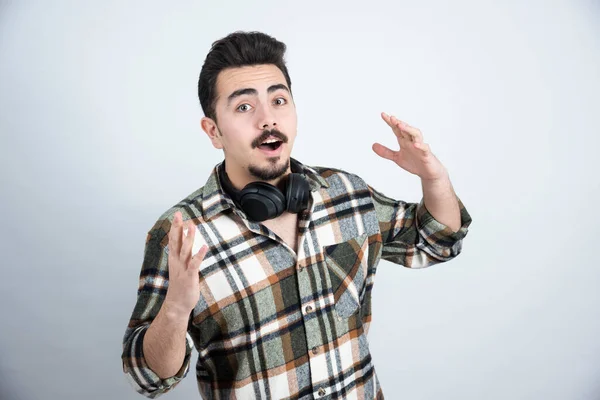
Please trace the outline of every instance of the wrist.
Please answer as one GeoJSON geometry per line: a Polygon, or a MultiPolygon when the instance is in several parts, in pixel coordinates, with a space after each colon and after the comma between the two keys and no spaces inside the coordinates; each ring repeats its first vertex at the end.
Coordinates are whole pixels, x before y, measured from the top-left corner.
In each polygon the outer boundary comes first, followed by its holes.
{"type": "Polygon", "coordinates": [[[169,298],[168,293],[165,299],[161,308],[167,318],[172,321],[187,321],[192,310],[169,298]]]}
{"type": "Polygon", "coordinates": [[[448,185],[450,181],[449,175],[446,169],[445,169],[438,175],[433,177],[429,177],[425,178],[421,177],[421,181],[423,185],[433,186],[437,186],[448,185]]]}

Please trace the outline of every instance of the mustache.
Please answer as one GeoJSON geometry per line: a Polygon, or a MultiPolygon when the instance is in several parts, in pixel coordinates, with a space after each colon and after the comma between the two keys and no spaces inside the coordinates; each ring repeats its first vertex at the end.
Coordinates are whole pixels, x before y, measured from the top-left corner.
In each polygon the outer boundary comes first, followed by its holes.
{"type": "Polygon", "coordinates": [[[261,135],[254,140],[253,140],[252,144],[252,148],[257,148],[260,144],[272,136],[285,143],[289,142],[287,136],[280,131],[276,129],[271,129],[273,130],[264,130],[261,135]]]}

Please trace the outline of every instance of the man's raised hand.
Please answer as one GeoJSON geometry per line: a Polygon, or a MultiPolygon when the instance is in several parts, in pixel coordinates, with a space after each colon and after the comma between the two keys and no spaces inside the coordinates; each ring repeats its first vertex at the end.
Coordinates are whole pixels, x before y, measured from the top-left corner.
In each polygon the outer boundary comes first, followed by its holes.
{"type": "Polygon", "coordinates": [[[172,224],[169,233],[168,250],[169,248],[168,260],[169,282],[165,302],[172,311],[182,314],[189,315],[199,300],[200,293],[199,276],[199,267],[206,254],[209,246],[203,245],[197,253],[192,256],[192,250],[196,229],[196,225],[191,221],[187,221],[187,235],[183,234],[184,227],[181,212],[177,211],[174,215],[172,224]]]}

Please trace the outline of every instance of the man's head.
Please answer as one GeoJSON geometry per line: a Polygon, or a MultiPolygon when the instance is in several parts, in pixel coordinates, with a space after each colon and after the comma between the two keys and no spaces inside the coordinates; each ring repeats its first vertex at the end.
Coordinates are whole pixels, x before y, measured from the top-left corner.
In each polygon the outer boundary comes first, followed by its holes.
{"type": "Polygon", "coordinates": [[[291,92],[291,81],[284,60],[286,45],[265,34],[257,32],[246,33],[237,32],[214,42],[201,71],[198,84],[198,95],[205,116],[201,122],[202,128],[208,135],[214,147],[224,150],[228,175],[234,184],[243,185],[254,180],[273,181],[277,180],[289,171],[289,159],[296,135],[297,123],[296,111],[291,92]],[[275,142],[268,145],[264,142],[275,142]]]}

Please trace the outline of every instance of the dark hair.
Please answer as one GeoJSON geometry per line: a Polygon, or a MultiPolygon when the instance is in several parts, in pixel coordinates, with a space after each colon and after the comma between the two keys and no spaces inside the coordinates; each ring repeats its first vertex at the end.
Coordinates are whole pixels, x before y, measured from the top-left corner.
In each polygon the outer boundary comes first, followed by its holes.
{"type": "Polygon", "coordinates": [[[274,64],[282,71],[289,89],[291,92],[291,80],[284,59],[286,48],[285,44],[266,34],[259,32],[246,32],[238,31],[214,42],[206,58],[200,73],[198,84],[198,97],[205,116],[216,120],[216,110],[215,112],[217,78],[220,72],[228,68],[266,64],[274,64]]]}

